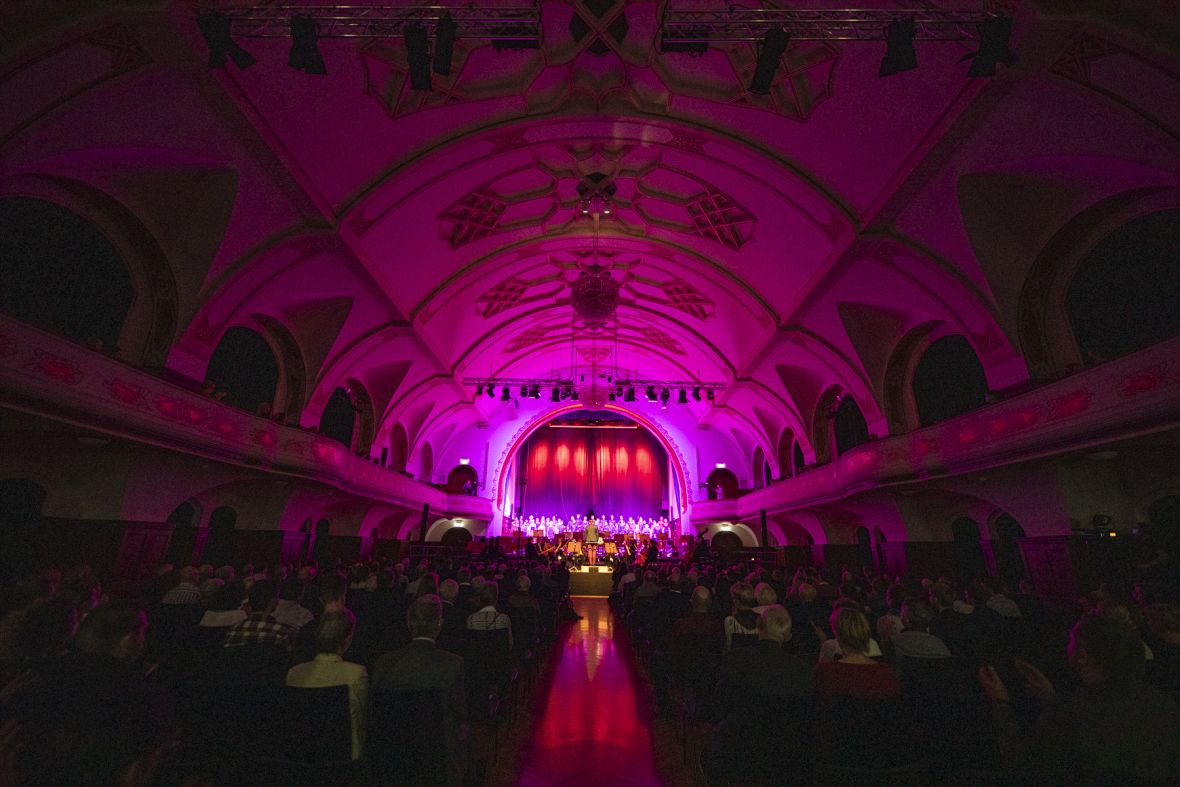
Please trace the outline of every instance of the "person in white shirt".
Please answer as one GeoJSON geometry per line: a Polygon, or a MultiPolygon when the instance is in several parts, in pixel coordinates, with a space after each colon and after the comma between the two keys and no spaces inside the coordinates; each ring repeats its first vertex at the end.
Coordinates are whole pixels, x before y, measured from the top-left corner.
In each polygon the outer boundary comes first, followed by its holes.
{"type": "Polygon", "coordinates": [[[280,587],[279,600],[273,616],[279,622],[299,629],[314,619],[314,615],[300,603],[304,587],[302,583],[296,578],[292,577],[284,581],[280,587]]]}
{"type": "Polygon", "coordinates": [[[316,646],[317,654],[314,660],[292,667],[286,675],[286,685],[301,688],[318,688],[344,685],[348,687],[352,740],[352,757],[355,761],[362,756],[367,715],[368,685],[368,675],[364,666],[346,661],[342,658],[351,646],[355,627],[355,617],[347,608],[340,611],[325,613],[318,624],[316,632],[316,646]]]}
{"type": "Polygon", "coordinates": [[[468,630],[480,630],[484,631],[506,629],[508,633],[508,646],[511,651],[512,642],[511,620],[507,615],[498,611],[496,607],[498,596],[498,586],[492,582],[487,582],[476,590],[479,609],[468,617],[467,626],[468,630]]]}

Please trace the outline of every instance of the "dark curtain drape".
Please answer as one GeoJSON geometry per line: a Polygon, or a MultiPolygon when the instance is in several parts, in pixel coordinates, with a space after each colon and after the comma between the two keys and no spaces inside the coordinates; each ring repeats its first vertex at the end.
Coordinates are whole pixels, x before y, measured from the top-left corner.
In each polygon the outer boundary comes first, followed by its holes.
{"type": "Polygon", "coordinates": [[[583,515],[591,508],[599,515],[651,516],[660,514],[666,482],[667,454],[655,437],[643,429],[595,428],[565,428],[543,427],[530,437],[521,453],[525,479],[524,514],[539,516],[558,516],[567,519],[576,514],[583,515]]]}

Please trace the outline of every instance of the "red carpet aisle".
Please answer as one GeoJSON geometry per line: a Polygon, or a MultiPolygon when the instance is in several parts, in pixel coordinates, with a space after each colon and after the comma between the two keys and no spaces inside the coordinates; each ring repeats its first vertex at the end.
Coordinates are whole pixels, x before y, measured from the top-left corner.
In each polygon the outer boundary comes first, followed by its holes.
{"type": "Polygon", "coordinates": [[[651,737],[645,713],[640,708],[634,676],[615,638],[614,623],[605,598],[574,598],[574,607],[585,618],[569,628],[560,649],[549,693],[535,723],[533,740],[525,755],[518,783],[527,787],[652,785],[660,785],[654,766],[651,737]]]}

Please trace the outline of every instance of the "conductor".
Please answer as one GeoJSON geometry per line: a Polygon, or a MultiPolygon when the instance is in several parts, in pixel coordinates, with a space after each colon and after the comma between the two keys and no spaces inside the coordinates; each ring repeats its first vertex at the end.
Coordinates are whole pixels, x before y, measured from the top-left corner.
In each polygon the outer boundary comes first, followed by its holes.
{"type": "Polygon", "coordinates": [[[586,519],[586,525],[584,531],[584,542],[587,549],[589,561],[591,565],[596,564],[597,554],[597,547],[600,541],[596,517],[592,509],[588,513],[586,519]]]}

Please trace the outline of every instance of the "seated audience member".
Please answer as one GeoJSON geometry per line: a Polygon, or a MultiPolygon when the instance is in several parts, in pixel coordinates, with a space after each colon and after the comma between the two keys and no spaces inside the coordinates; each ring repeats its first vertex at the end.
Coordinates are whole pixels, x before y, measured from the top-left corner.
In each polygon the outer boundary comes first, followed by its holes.
{"type": "Polygon", "coordinates": [[[1173,698],[1176,702],[1180,704],[1180,606],[1168,603],[1155,603],[1146,605],[1143,611],[1145,621],[1148,631],[1152,634],[1154,658],[1148,669],[1148,679],[1150,683],[1173,698]]]}
{"type": "Polygon", "coordinates": [[[777,594],[773,586],[765,582],[759,582],[754,589],[756,606],[753,607],[753,611],[760,616],[767,607],[778,603],[778,599],[777,594]]]}
{"type": "Polygon", "coordinates": [[[413,600],[407,612],[407,622],[412,639],[408,645],[379,657],[374,665],[370,686],[375,689],[441,690],[448,699],[446,710],[454,723],[454,729],[461,738],[464,734],[462,727],[466,721],[466,701],[463,660],[460,656],[437,649],[436,641],[443,625],[441,602],[437,596],[426,596],[413,600]]]}
{"type": "Polygon", "coordinates": [[[303,594],[304,584],[297,577],[290,577],[280,585],[279,598],[274,614],[275,621],[299,630],[314,619],[313,614],[300,603],[303,594]]]}
{"type": "Polygon", "coordinates": [[[540,609],[538,599],[532,595],[532,582],[528,574],[521,574],[516,579],[514,591],[506,599],[505,605],[511,617],[512,611],[518,609],[531,609],[539,615],[540,609]]]}
{"type": "Polygon", "coordinates": [[[460,589],[459,584],[453,579],[447,579],[441,583],[439,592],[442,608],[442,620],[441,629],[436,641],[437,647],[452,653],[461,654],[465,638],[467,627],[468,612],[457,605],[460,589]]]}
{"type": "Polygon", "coordinates": [[[137,606],[119,603],[108,603],[97,608],[80,624],[74,639],[74,650],[78,655],[87,659],[125,667],[133,667],[142,655],[149,621],[143,610],[137,606]]]}
{"type": "Polygon", "coordinates": [[[199,586],[200,580],[200,574],[197,568],[192,566],[186,566],[179,570],[179,582],[165,593],[160,602],[165,605],[195,605],[201,603],[203,597],[199,586]]]}
{"type": "Polygon", "coordinates": [[[498,586],[493,582],[486,582],[477,590],[477,596],[479,608],[467,618],[467,629],[475,631],[508,630],[507,639],[509,651],[512,647],[512,639],[511,622],[509,616],[497,610],[498,586]]]}
{"type": "Polygon", "coordinates": [[[206,610],[200,620],[199,624],[202,628],[229,629],[247,619],[247,614],[242,608],[245,598],[245,592],[244,583],[234,581],[217,590],[210,598],[206,610]]]}
{"type": "Polygon", "coordinates": [[[282,685],[293,645],[295,631],[289,626],[277,622],[272,615],[277,605],[277,587],[274,581],[266,579],[254,583],[250,589],[248,603],[249,613],[247,619],[228,630],[220,653],[213,663],[211,677],[215,682],[228,684],[249,683],[282,685]]]}
{"type": "Polygon", "coordinates": [[[348,582],[342,575],[332,573],[321,577],[320,582],[320,601],[323,613],[340,611],[347,608],[346,603],[346,597],[348,589],[348,582]]]}
{"type": "Polygon", "coordinates": [[[893,670],[886,664],[875,661],[869,654],[871,638],[867,617],[859,610],[849,607],[837,609],[833,616],[833,626],[839,648],[839,659],[832,661],[822,661],[816,666],[815,675],[816,692],[822,699],[839,695],[871,699],[901,697],[901,687],[893,670]]]}
{"type": "Polygon", "coordinates": [[[725,642],[727,651],[731,650],[736,646],[751,644],[757,639],[757,627],[759,615],[752,610],[755,605],[755,597],[753,588],[747,583],[737,583],[731,587],[730,591],[733,602],[733,613],[724,619],[725,642]]]}
{"type": "Polygon", "coordinates": [[[73,605],[65,603],[59,598],[31,607],[24,616],[17,632],[13,650],[19,672],[40,672],[46,669],[51,669],[67,654],[79,624],[78,611],[73,605]]]}
{"type": "MultiPolygon", "coordinates": [[[[818,657],[818,662],[831,662],[841,657],[842,652],[838,637],[829,638],[819,625],[813,625],[813,630],[820,642],[820,647],[818,657]]],[[[836,618],[843,609],[852,609],[863,612],[860,603],[853,599],[846,597],[838,600],[834,605],[829,624],[834,634],[836,629],[836,618]]],[[[867,655],[872,658],[879,658],[884,655],[877,641],[869,637],[867,655]]]]}
{"type": "Polygon", "coordinates": [[[893,664],[899,673],[903,672],[905,662],[909,659],[944,659],[953,657],[948,648],[939,638],[929,633],[930,626],[933,620],[933,614],[928,604],[920,598],[911,598],[902,604],[901,617],[904,629],[892,637],[892,648],[893,664]]]}
{"type": "Polygon", "coordinates": [[[1024,734],[1010,706],[1009,690],[992,666],[979,668],[980,683],[991,700],[1005,764],[1033,783],[1110,784],[1174,784],[1180,777],[1180,713],[1174,701],[1143,682],[1145,659],[1139,635],[1123,621],[1102,615],[1085,615],[1072,629],[1067,649],[1068,662],[1083,683],[1082,687],[1060,698],[1051,683],[1033,664],[1016,662],[1027,683],[1029,692],[1044,703],[1042,715],[1029,734],[1024,734]]]}
{"type": "Polygon", "coordinates": [[[352,721],[352,756],[354,760],[361,758],[367,714],[368,678],[365,668],[361,665],[345,661],[344,657],[352,643],[355,626],[355,617],[349,609],[324,614],[317,623],[315,641],[317,653],[313,661],[296,665],[287,672],[285,685],[303,688],[318,688],[344,685],[348,687],[350,713],[352,721]]]}
{"type": "Polygon", "coordinates": [[[755,644],[730,650],[722,658],[718,680],[713,695],[713,709],[721,721],[706,758],[706,767],[710,772],[728,779],[759,780],[766,775],[768,765],[779,769],[792,764],[783,760],[780,735],[784,734],[779,724],[795,721],[805,727],[809,722],[801,708],[787,710],[782,700],[789,698],[807,699],[813,694],[813,672],[809,665],[783,648],[782,643],[790,638],[792,625],[789,613],[780,605],[771,605],[764,610],[756,625],[758,639],[755,644]]]}

